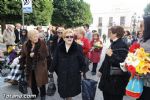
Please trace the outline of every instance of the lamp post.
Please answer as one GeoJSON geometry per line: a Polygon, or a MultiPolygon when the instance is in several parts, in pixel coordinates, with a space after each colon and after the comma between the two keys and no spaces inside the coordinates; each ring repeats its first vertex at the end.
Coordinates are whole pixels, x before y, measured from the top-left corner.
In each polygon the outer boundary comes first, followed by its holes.
{"type": "Polygon", "coordinates": [[[136,30],[135,32],[136,26],[136,21],[137,23],[136,14],[135,12],[134,15],[132,17],[132,35],[135,35],[136,30]]]}
{"type": "Polygon", "coordinates": [[[140,22],[140,18],[142,17],[136,15],[138,14],[134,13],[134,14],[131,18],[132,25],[131,23],[132,27],[132,35],[136,35],[136,31],[139,29],[140,25],[139,26],[140,22]]]}

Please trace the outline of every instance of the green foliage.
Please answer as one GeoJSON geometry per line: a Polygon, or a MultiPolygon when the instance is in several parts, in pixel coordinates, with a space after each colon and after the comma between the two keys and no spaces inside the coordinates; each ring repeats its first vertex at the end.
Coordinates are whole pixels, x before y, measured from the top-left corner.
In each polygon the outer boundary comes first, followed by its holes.
{"type": "Polygon", "coordinates": [[[25,21],[27,24],[42,25],[48,25],[46,24],[50,23],[51,19],[51,16],[53,12],[53,9],[52,0],[33,0],[33,13],[29,14],[25,14],[25,21]]]}
{"type": "Polygon", "coordinates": [[[4,21],[10,23],[14,22],[15,21],[19,19],[17,18],[21,18],[21,2],[18,0],[1,0],[0,3],[0,22],[4,21]]]}
{"type": "Polygon", "coordinates": [[[150,15],[150,3],[149,3],[144,10],[144,14],[145,16],[150,15]]]}
{"type": "MultiPolygon", "coordinates": [[[[51,16],[53,12],[53,9],[52,0],[32,0],[33,12],[34,13],[26,14],[25,15],[25,24],[44,25],[47,25],[51,20],[51,16]]],[[[0,22],[13,23],[17,22],[21,22],[22,18],[21,19],[22,15],[22,4],[21,0],[0,0],[0,22]]]]}
{"type": "Polygon", "coordinates": [[[92,17],[90,9],[90,6],[88,4],[81,0],[54,0],[53,2],[54,8],[54,12],[52,18],[52,24],[57,25],[65,25],[67,27],[73,27],[80,26],[86,24],[90,24],[92,21],[92,17]]]}

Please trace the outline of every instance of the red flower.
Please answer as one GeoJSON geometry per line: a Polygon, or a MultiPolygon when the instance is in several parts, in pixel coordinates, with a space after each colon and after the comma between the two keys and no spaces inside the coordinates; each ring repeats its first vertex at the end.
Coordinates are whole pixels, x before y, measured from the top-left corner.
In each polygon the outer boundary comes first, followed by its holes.
{"type": "Polygon", "coordinates": [[[126,67],[128,68],[127,69],[130,73],[135,74],[136,72],[136,70],[134,66],[130,65],[126,67]]]}
{"type": "Polygon", "coordinates": [[[135,42],[130,46],[129,51],[129,52],[133,53],[137,50],[136,49],[140,48],[140,44],[136,42],[135,42]]]}

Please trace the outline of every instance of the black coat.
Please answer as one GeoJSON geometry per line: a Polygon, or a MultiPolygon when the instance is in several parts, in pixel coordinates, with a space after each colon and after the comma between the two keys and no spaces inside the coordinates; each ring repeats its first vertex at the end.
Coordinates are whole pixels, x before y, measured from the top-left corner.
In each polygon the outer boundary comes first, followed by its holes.
{"type": "Polygon", "coordinates": [[[120,67],[119,63],[123,62],[125,59],[128,53],[128,48],[126,44],[121,40],[123,39],[118,39],[117,41],[113,42],[112,41],[111,48],[113,51],[113,53],[111,57],[110,57],[107,55],[106,55],[101,67],[99,70],[102,74],[101,79],[99,84],[99,88],[103,91],[114,95],[124,95],[125,91],[125,88],[127,84],[129,78],[129,74],[127,73],[123,73],[123,75],[111,76],[110,73],[110,66],[115,67],[121,68],[120,67]],[[123,49],[125,50],[122,50],[123,49]]]}
{"type": "Polygon", "coordinates": [[[59,41],[58,43],[58,35],[55,34],[53,37],[53,41],[52,50],[52,55],[55,51],[57,46],[63,42],[64,41],[62,37],[59,41]]]}
{"type": "Polygon", "coordinates": [[[52,34],[51,33],[49,37],[48,33],[45,34],[47,34],[45,40],[46,43],[48,48],[49,56],[47,57],[47,61],[48,69],[51,65],[53,52],[54,50],[54,35],[52,34]]]}
{"type": "Polygon", "coordinates": [[[81,92],[81,73],[80,71],[84,72],[85,67],[84,56],[81,46],[74,42],[73,43],[68,52],[69,53],[66,53],[66,49],[65,44],[63,41],[56,49],[55,53],[54,54],[53,62],[52,63],[52,67],[50,67],[50,72],[51,72],[55,71],[58,77],[58,91],[61,97],[65,98],[68,97],[73,97],[77,95],[81,92]]]}
{"type": "Polygon", "coordinates": [[[18,43],[20,41],[19,36],[19,34],[21,39],[22,35],[22,30],[20,28],[20,33],[16,28],[14,31],[16,38],[15,43],[18,43]]]}

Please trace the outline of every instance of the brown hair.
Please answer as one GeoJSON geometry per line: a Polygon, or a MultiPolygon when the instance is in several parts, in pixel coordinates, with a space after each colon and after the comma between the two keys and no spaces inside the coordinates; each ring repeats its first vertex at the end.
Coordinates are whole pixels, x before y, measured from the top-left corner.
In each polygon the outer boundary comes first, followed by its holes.
{"type": "Polygon", "coordinates": [[[97,37],[101,36],[97,33],[99,32],[95,32],[92,34],[93,38],[96,34],[97,37]]]}
{"type": "Polygon", "coordinates": [[[115,35],[119,38],[122,38],[124,34],[124,32],[125,32],[123,27],[119,26],[113,26],[112,28],[111,26],[110,32],[111,30],[112,34],[117,34],[115,35]]]}

